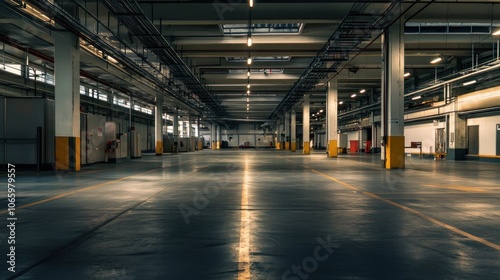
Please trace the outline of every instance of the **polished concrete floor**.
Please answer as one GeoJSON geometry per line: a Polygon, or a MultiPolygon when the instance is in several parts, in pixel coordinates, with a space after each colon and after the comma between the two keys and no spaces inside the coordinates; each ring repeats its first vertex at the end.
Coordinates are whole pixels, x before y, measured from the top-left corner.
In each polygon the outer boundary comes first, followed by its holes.
{"type": "MultiPolygon", "coordinates": [[[[1,268],[7,279],[110,279],[116,280],[187,279],[453,279],[500,279],[500,165],[487,163],[438,161],[407,158],[407,170],[382,170],[379,156],[363,155],[343,155],[335,159],[327,159],[324,152],[307,156],[272,150],[206,151],[158,157],[145,155],[142,159],[116,164],[99,164],[87,167],[78,173],[42,173],[18,172],[16,185],[18,200],[16,235],[16,274],[6,271],[5,258],[1,268]]],[[[6,252],[7,232],[1,231],[2,252],[6,252]]],[[[0,205],[8,205],[4,193],[0,205]]]]}

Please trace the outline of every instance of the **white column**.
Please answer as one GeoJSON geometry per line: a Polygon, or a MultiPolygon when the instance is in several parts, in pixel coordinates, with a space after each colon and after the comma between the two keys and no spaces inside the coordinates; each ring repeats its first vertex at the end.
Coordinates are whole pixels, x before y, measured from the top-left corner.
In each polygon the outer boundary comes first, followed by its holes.
{"type": "Polygon", "coordinates": [[[290,112],[286,112],[288,113],[285,113],[285,125],[284,129],[285,135],[285,150],[290,150],[290,112]]]}
{"type": "Polygon", "coordinates": [[[383,58],[382,65],[382,137],[384,144],[382,147],[382,158],[385,168],[392,169],[404,168],[405,164],[404,149],[405,144],[404,139],[404,56],[405,52],[404,45],[404,20],[400,19],[387,29],[386,29],[382,37],[383,58]]]}
{"type": "Polygon", "coordinates": [[[80,65],[79,42],[77,37],[70,32],[59,31],[54,33],[55,41],[55,53],[54,57],[55,69],[55,127],[56,169],[60,170],[79,171],[81,164],[80,155],[81,151],[80,146],[80,96],[79,92],[80,80],[80,65]]]}
{"type": "Polygon", "coordinates": [[[305,155],[309,155],[310,153],[310,104],[309,99],[304,100],[303,109],[303,154],[305,155]]]}
{"type": "Polygon", "coordinates": [[[155,141],[156,145],[155,152],[156,150],[156,155],[162,155],[164,147],[163,146],[163,98],[161,95],[157,95],[156,99],[155,116],[155,141]]]}
{"type": "Polygon", "coordinates": [[[211,126],[211,138],[210,140],[211,144],[211,148],[212,150],[216,150],[216,127],[215,123],[212,123],[211,126]]]}
{"type": "Polygon", "coordinates": [[[222,145],[222,129],[220,125],[217,125],[217,149],[221,149],[222,145]]]}
{"type": "Polygon", "coordinates": [[[173,133],[174,141],[177,141],[179,145],[179,113],[177,108],[173,118],[173,133]]]}
{"type": "Polygon", "coordinates": [[[281,120],[279,119],[277,120],[276,121],[276,138],[275,136],[276,149],[278,150],[282,149],[281,144],[281,120]]]}
{"type": "Polygon", "coordinates": [[[327,105],[327,149],[329,157],[338,157],[338,136],[337,132],[338,122],[338,82],[336,78],[328,82],[327,105]]]}
{"type": "Polygon", "coordinates": [[[297,124],[296,119],[296,113],[294,109],[291,114],[291,132],[290,137],[291,145],[290,150],[291,148],[291,152],[296,152],[297,147],[296,136],[296,128],[297,124]]]}

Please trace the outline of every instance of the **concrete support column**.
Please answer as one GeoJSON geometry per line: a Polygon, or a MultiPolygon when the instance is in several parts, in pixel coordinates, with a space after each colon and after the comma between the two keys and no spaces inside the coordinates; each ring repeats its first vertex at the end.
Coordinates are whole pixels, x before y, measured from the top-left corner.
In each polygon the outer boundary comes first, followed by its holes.
{"type": "Polygon", "coordinates": [[[338,156],[338,136],[337,132],[338,122],[338,82],[336,78],[328,82],[327,103],[327,147],[328,157],[332,158],[338,156]]]}
{"type": "Polygon", "coordinates": [[[197,143],[198,151],[202,151],[203,149],[203,142],[201,136],[201,120],[200,116],[198,116],[197,125],[196,135],[197,139],[197,143]]]}
{"type": "Polygon", "coordinates": [[[176,111],[174,115],[173,122],[173,131],[174,143],[176,140],[179,144],[179,113],[177,108],[176,111]]]}
{"type": "Polygon", "coordinates": [[[285,140],[285,150],[288,151],[290,150],[290,136],[291,138],[290,131],[290,112],[286,112],[288,113],[285,113],[285,128],[284,126],[285,137],[284,142],[285,140]]]}
{"type": "Polygon", "coordinates": [[[448,123],[448,127],[447,131],[448,135],[449,143],[447,154],[447,159],[452,160],[466,160],[467,145],[466,138],[467,124],[466,120],[461,118],[458,114],[458,104],[456,101],[451,105],[455,107],[455,110],[449,114],[448,123]]]}
{"type": "Polygon", "coordinates": [[[192,123],[191,114],[190,112],[188,118],[188,122],[187,129],[188,129],[187,133],[187,137],[190,138],[191,138],[192,134],[192,123]]]}
{"type": "MultiPolygon", "coordinates": [[[[29,92],[30,90],[28,86],[29,80],[29,59],[29,55],[30,54],[26,53],[24,55],[24,63],[25,64],[21,65],[21,74],[23,78],[24,86],[25,84],[26,88],[24,91],[26,96],[29,96],[29,92]]],[[[35,82],[36,81],[36,77],[34,77],[35,82]]]]}
{"type": "Polygon", "coordinates": [[[156,142],[155,151],[157,156],[161,156],[163,153],[164,148],[163,145],[163,97],[159,95],[158,94],[156,98],[155,117],[155,144],[156,142]]]}
{"type": "Polygon", "coordinates": [[[370,117],[371,121],[372,133],[371,137],[372,141],[372,145],[371,150],[372,148],[372,153],[376,153],[377,152],[378,138],[379,136],[377,132],[377,125],[375,121],[375,116],[374,112],[371,112],[370,117]]]}
{"type": "Polygon", "coordinates": [[[222,146],[222,129],[220,125],[217,125],[217,142],[216,146],[217,150],[220,150],[222,146]]]}
{"type": "Polygon", "coordinates": [[[303,109],[303,154],[306,155],[310,155],[310,106],[309,99],[304,100],[303,109]]]}
{"type": "Polygon", "coordinates": [[[291,148],[290,146],[291,152],[296,152],[297,148],[296,135],[296,128],[297,124],[296,119],[296,112],[294,111],[292,111],[291,116],[291,136],[290,142],[291,140],[291,148]]]}
{"type": "Polygon", "coordinates": [[[275,146],[277,150],[280,150],[281,148],[281,132],[280,130],[281,122],[278,118],[278,120],[276,120],[276,131],[275,140],[276,146],[275,146]]]}
{"type": "Polygon", "coordinates": [[[188,114],[187,129],[187,136],[188,140],[186,144],[187,146],[188,144],[188,151],[190,152],[194,151],[192,149],[191,141],[192,131],[192,124],[191,113],[188,114]]]}
{"type": "Polygon", "coordinates": [[[210,138],[211,144],[211,148],[212,150],[216,150],[217,145],[216,142],[216,127],[215,123],[212,123],[211,128],[211,140],[210,138]]]}
{"type": "Polygon", "coordinates": [[[405,51],[404,46],[404,20],[400,19],[384,31],[382,38],[382,49],[383,53],[382,66],[382,139],[383,143],[382,150],[382,160],[386,169],[401,169],[405,167],[404,146],[405,148],[404,131],[404,56],[405,51]]]}
{"type": "Polygon", "coordinates": [[[70,32],[55,32],[55,53],[54,57],[55,67],[55,170],[79,171],[81,167],[80,122],[80,65],[79,42],[78,38],[70,32]]]}

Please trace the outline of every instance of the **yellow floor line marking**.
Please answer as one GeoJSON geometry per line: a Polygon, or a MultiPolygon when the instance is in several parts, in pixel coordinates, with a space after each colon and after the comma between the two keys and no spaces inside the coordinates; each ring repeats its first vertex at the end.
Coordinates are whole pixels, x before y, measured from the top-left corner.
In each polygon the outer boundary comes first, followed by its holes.
{"type": "Polygon", "coordinates": [[[466,192],[485,192],[485,190],[478,187],[457,186],[455,185],[441,185],[433,184],[429,184],[427,185],[421,185],[424,187],[432,188],[447,189],[451,189],[458,190],[466,192]]]}
{"type": "Polygon", "coordinates": [[[463,236],[487,246],[496,250],[500,250],[500,245],[491,242],[482,238],[476,236],[452,226],[426,215],[421,212],[403,205],[387,199],[381,197],[372,193],[365,191],[359,189],[347,183],[341,181],[335,178],[321,172],[315,170],[311,168],[306,167],[314,173],[324,177],[331,180],[352,190],[362,193],[367,196],[377,199],[399,208],[413,214],[418,216],[426,220],[449,230],[453,232],[463,236]]]}
{"type": "MultiPolygon", "coordinates": [[[[159,170],[159,168],[151,170],[141,173],[125,177],[115,180],[109,181],[99,184],[87,187],[72,191],[53,196],[48,198],[33,202],[25,205],[21,205],[16,208],[16,210],[21,209],[23,209],[41,204],[62,198],[71,195],[87,191],[98,188],[103,186],[112,184],[126,180],[134,177],[139,176],[153,172],[159,170]]],[[[3,210],[5,211],[0,211],[0,215],[8,212],[8,210],[3,210]]]]}
{"type": "Polygon", "coordinates": [[[243,184],[242,189],[241,212],[240,239],[239,247],[238,266],[238,280],[249,280],[251,275],[250,266],[250,224],[251,220],[249,208],[248,192],[249,186],[249,166],[248,157],[249,156],[245,157],[244,176],[243,184]]]}

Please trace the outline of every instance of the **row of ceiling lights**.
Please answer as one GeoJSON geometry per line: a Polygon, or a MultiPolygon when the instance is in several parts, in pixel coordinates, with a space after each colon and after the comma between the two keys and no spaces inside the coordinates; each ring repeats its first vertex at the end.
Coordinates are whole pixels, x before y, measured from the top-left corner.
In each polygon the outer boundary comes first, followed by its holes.
{"type": "Polygon", "coordinates": [[[249,11],[248,26],[247,45],[249,49],[247,62],[248,68],[247,75],[248,79],[247,88],[247,99],[246,97],[247,105],[247,119],[249,119],[250,105],[251,83],[250,84],[251,71],[250,66],[252,63],[252,58],[250,50],[250,47],[252,47],[253,43],[251,28],[252,26],[252,12],[254,5],[254,0],[249,0],[249,11]]]}

